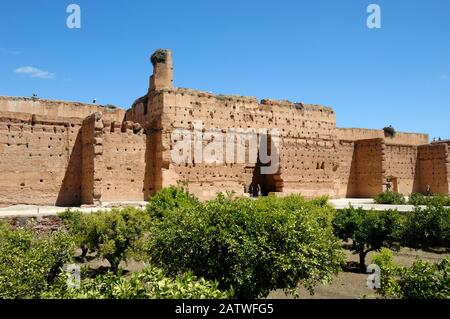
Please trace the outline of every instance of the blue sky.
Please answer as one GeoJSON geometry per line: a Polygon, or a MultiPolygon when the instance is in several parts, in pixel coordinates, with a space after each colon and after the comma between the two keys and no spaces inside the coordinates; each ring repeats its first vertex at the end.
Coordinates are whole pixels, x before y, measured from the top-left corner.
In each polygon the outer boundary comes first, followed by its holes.
{"type": "Polygon", "coordinates": [[[40,97],[88,102],[95,98],[102,104],[111,103],[128,109],[134,99],[146,93],[152,68],[148,57],[157,48],[173,49],[176,86],[192,88],[225,94],[237,94],[328,105],[336,110],[338,127],[381,128],[390,124],[398,130],[430,133],[430,137],[450,138],[450,0],[362,0],[246,1],[240,0],[170,1],[36,0],[1,0],[0,5],[0,95],[29,96],[36,91],[40,97]],[[372,3],[380,4],[382,29],[366,28],[367,6],[372,3]],[[81,5],[81,29],[68,29],[66,8],[71,2],[81,5]]]}

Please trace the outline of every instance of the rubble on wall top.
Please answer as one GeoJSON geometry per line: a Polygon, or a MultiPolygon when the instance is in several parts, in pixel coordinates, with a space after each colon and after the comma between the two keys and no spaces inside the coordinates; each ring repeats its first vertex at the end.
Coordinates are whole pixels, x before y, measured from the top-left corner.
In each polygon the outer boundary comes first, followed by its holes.
{"type": "Polygon", "coordinates": [[[140,97],[135,100],[132,104],[131,108],[132,108],[136,105],[140,103],[144,103],[148,100],[148,96],[147,94],[145,95],[140,97]]]}
{"type": "Polygon", "coordinates": [[[450,139],[442,139],[440,140],[435,140],[430,143],[433,144],[438,144],[443,143],[448,144],[450,143],[450,139]]]}
{"type": "MultiPolygon", "coordinates": [[[[213,94],[215,93],[185,88],[174,88],[172,89],[162,89],[158,92],[164,92],[174,94],[185,94],[198,97],[214,98],[222,101],[225,100],[240,102],[244,102],[257,104],[261,106],[277,106],[292,107],[297,109],[316,110],[323,111],[334,115],[334,110],[330,107],[315,104],[297,103],[292,102],[288,100],[264,99],[259,100],[255,97],[251,96],[247,96],[228,94],[227,95],[221,94],[213,94]]],[[[133,105],[137,102],[144,97],[141,97],[134,102],[133,105]]]]}
{"type": "Polygon", "coordinates": [[[211,98],[215,98],[219,100],[240,100],[243,102],[259,103],[256,97],[248,96],[237,95],[233,95],[215,94],[211,92],[209,92],[187,88],[175,88],[173,89],[162,89],[161,92],[164,92],[177,94],[177,93],[181,94],[185,94],[193,96],[211,98]]]}
{"type": "Polygon", "coordinates": [[[24,122],[44,124],[49,124],[53,125],[58,124],[62,124],[69,127],[69,124],[81,125],[83,120],[79,118],[73,117],[50,117],[45,115],[41,115],[19,112],[15,112],[1,111],[0,109],[0,121],[5,120],[11,122],[15,122],[20,123],[24,122]]]}
{"type": "Polygon", "coordinates": [[[34,97],[20,97],[4,96],[0,96],[0,100],[9,101],[17,101],[34,102],[38,102],[48,104],[64,104],[68,105],[84,107],[84,106],[104,108],[108,111],[112,111],[113,112],[117,110],[122,108],[114,105],[108,104],[104,105],[79,102],[59,100],[53,100],[34,97]]]}

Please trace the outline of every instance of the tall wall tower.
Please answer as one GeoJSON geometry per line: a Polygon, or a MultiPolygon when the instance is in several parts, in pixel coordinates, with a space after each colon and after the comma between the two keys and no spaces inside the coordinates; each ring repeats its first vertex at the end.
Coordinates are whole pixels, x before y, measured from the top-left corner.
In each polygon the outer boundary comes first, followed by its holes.
{"type": "Polygon", "coordinates": [[[150,79],[150,91],[154,90],[165,89],[169,89],[173,87],[173,70],[172,51],[163,49],[158,49],[153,53],[151,57],[151,61],[153,65],[153,74],[150,79]]]}

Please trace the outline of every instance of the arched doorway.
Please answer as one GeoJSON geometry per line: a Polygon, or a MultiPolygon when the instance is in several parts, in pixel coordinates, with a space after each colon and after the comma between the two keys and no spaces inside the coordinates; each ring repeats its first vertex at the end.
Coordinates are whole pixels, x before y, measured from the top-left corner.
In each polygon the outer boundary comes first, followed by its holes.
{"type": "Polygon", "coordinates": [[[274,143],[272,143],[272,139],[269,134],[267,137],[268,155],[272,158],[277,158],[276,163],[269,162],[265,164],[261,162],[258,149],[258,157],[253,170],[253,174],[251,183],[248,188],[250,195],[255,197],[259,195],[263,196],[267,196],[271,193],[276,192],[283,192],[283,181],[281,177],[280,167],[279,162],[279,155],[278,150],[274,143]],[[275,173],[269,174],[262,174],[262,168],[266,167],[270,167],[272,164],[277,166],[275,173]]]}
{"type": "Polygon", "coordinates": [[[394,176],[388,176],[386,179],[385,188],[386,186],[386,191],[392,191],[398,193],[398,178],[394,176]]]}

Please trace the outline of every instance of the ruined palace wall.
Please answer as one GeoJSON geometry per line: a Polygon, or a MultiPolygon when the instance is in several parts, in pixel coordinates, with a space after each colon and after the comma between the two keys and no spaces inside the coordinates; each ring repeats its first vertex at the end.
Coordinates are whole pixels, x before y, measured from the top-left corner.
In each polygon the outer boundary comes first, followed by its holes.
{"type": "Polygon", "coordinates": [[[430,185],[433,193],[445,194],[449,194],[449,170],[450,166],[448,145],[444,143],[437,143],[428,145],[420,146],[418,148],[418,158],[419,164],[420,184],[419,191],[425,194],[427,185],[430,185]]]}
{"type": "Polygon", "coordinates": [[[126,111],[124,121],[131,121],[137,123],[139,123],[143,128],[147,127],[147,122],[150,117],[149,114],[151,112],[149,109],[150,107],[148,101],[148,95],[139,98],[135,101],[131,107],[131,108],[126,111]]]}
{"type": "Polygon", "coordinates": [[[94,189],[95,159],[96,154],[95,149],[95,142],[96,120],[96,114],[92,114],[82,121],[82,127],[81,132],[82,150],[81,167],[80,174],[79,178],[81,179],[81,203],[86,204],[94,204],[94,189]]]}
{"type": "Polygon", "coordinates": [[[382,138],[386,140],[386,143],[393,144],[423,145],[428,143],[428,134],[413,133],[409,133],[397,132],[394,137],[385,137],[383,130],[366,129],[358,128],[337,128],[336,132],[338,140],[344,140],[353,141],[367,139],[382,138]]]}
{"type": "Polygon", "coordinates": [[[385,172],[383,178],[392,177],[395,189],[394,178],[397,182],[397,191],[402,194],[408,195],[419,190],[419,182],[420,184],[417,159],[418,153],[417,146],[410,145],[390,144],[386,144],[385,151],[385,172]]]}
{"type": "Polygon", "coordinates": [[[448,191],[450,194],[450,150],[448,146],[447,149],[447,156],[446,163],[447,175],[447,179],[448,191]]]}
{"type": "Polygon", "coordinates": [[[447,177],[448,192],[450,193],[450,149],[447,143],[447,154],[446,161],[447,177]]]}
{"type": "Polygon", "coordinates": [[[103,202],[126,201],[139,201],[146,200],[144,180],[146,165],[145,159],[146,153],[146,137],[142,128],[139,124],[127,121],[123,123],[104,121],[101,138],[97,143],[100,143],[103,151],[101,161],[96,162],[97,167],[101,172],[101,199],[103,202]]]}
{"type": "Polygon", "coordinates": [[[372,197],[383,191],[384,159],[385,145],[382,139],[370,139],[368,140],[360,140],[355,142],[355,147],[354,152],[355,160],[356,188],[355,197],[372,197]]]}
{"type": "Polygon", "coordinates": [[[350,197],[356,197],[357,187],[356,165],[355,148],[355,142],[351,141],[346,141],[342,140],[337,142],[338,146],[338,160],[336,168],[336,188],[338,193],[337,197],[341,198],[350,197]]]}
{"type": "MultiPolygon", "coordinates": [[[[301,193],[306,196],[325,195],[335,196],[335,173],[337,157],[337,150],[335,130],[335,113],[329,108],[304,104],[295,104],[285,101],[262,100],[260,104],[256,99],[247,97],[214,95],[209,93],[184,89],[161,90],[164,108],[161,118],[161,135],[163,148],[162,163],[170,161],[170,133],[175,128],[184,128],[192,131],[194,121],[202,121],[203,129],[217,128],[224,133],[227,128],[277,128],[281,137],[279,150],[281,166],[279,172],[271,177],[277,191],[301,193]]],[[[163,186],[175,184],[177,180],[187,180],[191,191],[202,198],[214,196],[217,191],[233,190],[242,194],[255,176],[255,163],[237,164],[216,163],[212,164],[189,163],[178,165],[171,163],[168,169],[162,169],[163,186]]]]}
{"type": "Polygon", "coordinates": [[[52,118],[45,116],[0,111],[0,204],[5,205],[11,204],[66,205],[80,204],[80,180],[77,175],[81,167],[81,143],[79,133],[81,126],[81,120],[74,118],[52,118]]]}
{"type": "Polygon", "coordinates": [[[18,97],[10,97],[0,96],[0,111],[9,112],[13,112],[33,114],[42,116],[64,118],[74,118],[83,119],[96,112],[102,113],[104,118],[117,121],[123,121],[125,114],[125,110],[118,108],[111,108],[105,106],[81,103],[41,99],[37,99],[18,97]]]}

